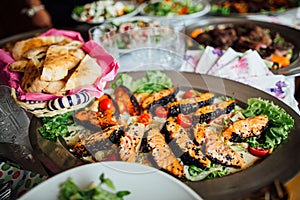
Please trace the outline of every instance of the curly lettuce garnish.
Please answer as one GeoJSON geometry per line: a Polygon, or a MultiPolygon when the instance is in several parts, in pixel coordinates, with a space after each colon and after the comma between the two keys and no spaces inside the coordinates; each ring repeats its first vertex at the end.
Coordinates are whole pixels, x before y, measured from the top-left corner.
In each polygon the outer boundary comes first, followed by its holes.
{"type": "Polygon", "coordinates": [[[294,119],[283,109],[276,105],[272,102],[265,100],[260,99],[262,98],[249,98],[248,101],[248,107],[242,112],[246,117],[250,117],[255,116],[261,114],[267,115],[269,118],[269,127],[266,132],[263,138],[252,137],[246,140],[253,147],[260,147],[271,150],[274,149],[285,140],[287,139],[290,131],[294,126],[294,119]]]}
{"type": "Polygon", "coordinates": [[[143,78],[135,80],[134,82],[133,78],[129,75],[124,73],[119,75],[117,79],[114,83],[111,84],[111,88],[113,89],[120,85],[126,86],[126,87],[130,89],[131,92],[136,93],[152,93],[160,91],[167,88],[171,88],[172,86],[172,82],[170,78],[165,74],[160,71],[147,71],[145,76],[143,78]]]}
{"type": "Polygon", "coordinates": [[[186,178],[191,181],[198,181],[206,179],[212,179],[214,178],[226,176],[228,173],[228,168],[224,166],[216,164],[211,164],[211,165],[203,169],[197,167],[193,165],[189,166],[184,166],[184,170],[186,175],[186,178]]]}

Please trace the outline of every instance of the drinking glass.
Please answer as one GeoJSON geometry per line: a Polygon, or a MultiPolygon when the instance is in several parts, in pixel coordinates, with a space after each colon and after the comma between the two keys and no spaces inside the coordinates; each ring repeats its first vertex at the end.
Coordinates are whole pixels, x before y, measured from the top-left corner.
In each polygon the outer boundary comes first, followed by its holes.
{"type": "Polygon", "coordinates": [[[91,28],[88,30],[89,36],[90,39],[93,40],[103,47],[106,51],[116,58],[116,56],[117,58],[119,53],[116,39],[117,35],[116,30],[117,32],[117,27],[111,24],[100,24],[102,25],[95,26],[91,28]]]}

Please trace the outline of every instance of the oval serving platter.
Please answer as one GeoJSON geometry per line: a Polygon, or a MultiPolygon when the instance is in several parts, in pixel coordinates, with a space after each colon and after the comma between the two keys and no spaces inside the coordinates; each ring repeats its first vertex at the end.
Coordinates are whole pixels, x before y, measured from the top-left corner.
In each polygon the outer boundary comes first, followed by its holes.
{"type": "Polygon", "coordinates": [[[275,74],[282,74],[288,76],[297,76],[300,72],[300,41],[296,35],[300,36],[300,31],[296,29],[286,26],[278,24],[261,21],[252,20],[248,19],[241,18],[225,17],[216,17],[212,18],[207,18],[199,20],[195,20],[186,27],[186,34],[189,35],[197,28],[201,28],[210,30],[217,26],[235,25],[242,24],[252,23],[263,28],[269,29],[271,33],[279,33],[286,41],[290,42],[294,45],[294,49],[293,54],[290,65],[286,67],[278,69],[271,71],[275,74]]]}
{"type": "MultiPolygon", "coordinates": [[[[299,144],[300,138],[300,124],[296,123],[292,129],[287,140],[283,143],[269,156],[260,162],[243,171],[232,174],[224,177],[196,182],[184,182],[205,199],[227,199],[240,198],[269,184],[276,180],[285,183],[294,177],[300,171],[300,148],[299,144]]],[[[200,91],[209,91],[214,93],[223,94],[235,98],[240,106],[244,106],[249,98],[258,97],[271,101],[285,110],[296,122],[300,122],[300,116],[290,107],[278,99],[262,91],[247,85],[233,81],[208,75],[202,75],[194,73],[185,72],[181,73],[173,71],[164,71],[173,81],[183,87],[191,87],[200,91]]],[[[34,150],[38,157],[49,170],[55,174],[80,165],[84,164],[84,162],[69,152],[61,141],[56,142],[52,142],[41,137],[38,130],[41,125],[41,120],[37,118],[33,118],[30,125],[29,132],[30,140],[34,150]]],[[[145,72],[141,71],[139,72],[127,72],[135,79],[144,76],[145,72]]]]}

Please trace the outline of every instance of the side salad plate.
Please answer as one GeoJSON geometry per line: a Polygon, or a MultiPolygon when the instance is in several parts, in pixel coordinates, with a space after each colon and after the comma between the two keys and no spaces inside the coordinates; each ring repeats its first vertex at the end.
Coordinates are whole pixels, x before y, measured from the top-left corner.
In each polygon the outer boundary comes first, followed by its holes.
{"type": "Polygon", "coordinates": [[[231,199],[244,197],[250,193],[260,189],[276,180],[285,183],[294,177],[300,169],[300,148],[298,144],[300,127],[298,123],[300,116],[291,108],[278,99],[262,91],[241,83],[208,75],[185,72],[166,71],[150,71],[128,72],[119,73],[115,80],[108,83],[103,96],[96,99],[84,108],[52,117],[39,118],[35,117],[31,121],[29,133],[31,143],[40,160],[52,173],[59,173],[74,167],[91,163],[114,161],[133,162],[157,168],[171,175],[184,183],[205,199],[231,199]]]}
{"type": "Polygon", "coordinates": [[[111,180],[114,186],[115,190],[98,187],[100,195],[102,190],[105,190],[105,197],[108,198],[110,193],[113,199],[113,193],[120,191],[126,191],[130,193],[123,199],[175,199],[198,200],[202,199],[200,196],[182,182],[173,177],[154,168],[151,168],[147,166],[135,163],[119,162],[105,162],[86,165],[78,167],[68,170],[53,177],[34,188],[20,198],[20,200],[33,199],[58,199],[59,195],[62,190],[62,184],[69,192],[75,189],[71,184],[65,183],[70,179],[82,189],[91,187],[91,184],[94,185],[98,184],[100,175],[103,174],[104,178],[111,180]]]}
{"type": "Polygon", "coordinates": [[[137,5],[135,3],[128,1],[119,1],[117,2],[109,0],[104,0],[106,1],[96,1],[80,6],[75,7],[72,13],[71,17],[76,21],[91,24],[100,24],[108,21],[115,20],[122,20],[137,15],[138,13],[137,5]]]}

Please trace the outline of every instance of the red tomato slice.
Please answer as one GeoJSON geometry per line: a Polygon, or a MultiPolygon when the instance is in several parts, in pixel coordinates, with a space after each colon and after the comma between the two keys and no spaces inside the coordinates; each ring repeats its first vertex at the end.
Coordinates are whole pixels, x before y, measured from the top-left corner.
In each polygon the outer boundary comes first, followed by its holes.
{"type": "Polygon", "coordinates": [[[99,102],[99,110],[101,111],[105,111],[112,108],[113,107],[113,103],[112,100],[107,98],[108,99],[103,99],[103,100],[99,102]]]}
{"type": "Polygon", "coordinates": [[[155,108],[154,113],[155,115],[161,118],[163,118],[167,117],[168,113],[168,110],[162,106],[159,106],[155,108]]]}
{"type": "Polygon", "coordinates": [[[269,149],[265,149],[260,147],[251,147],[250,144],[248,149],[251,154],[258,157],[262,157],[268,154],[269,153],[269,149]]]}
{"type": "Polygon", "coordinates": [[[114,153],[109,155],[108,155],[106,159],[108,161],[117,161],[118,160],[118,156],[114,153]]]}
{"type": "Polygon", "coordinates": [[[190,90],[191,91],[186,91],[183,96],[183,98],[187,99],[185,98],[191,98],[196,97],[196,93],[195,92],[190,90]]]}
{"type": "Polygon", "coordinates": [[[181,125],[183,128],[187,128],[192,126],[192,119],[188,116],[181,113],[177,116],[177,123],[181,125]]]}
{"type": "Polygon", "coordinates": [[[146,125],[150,124],[152,118],[150,114],[148,113],[142,113],[138,118],[138,122],[140,123],[144,123],[142,124],[146,125]]]}

